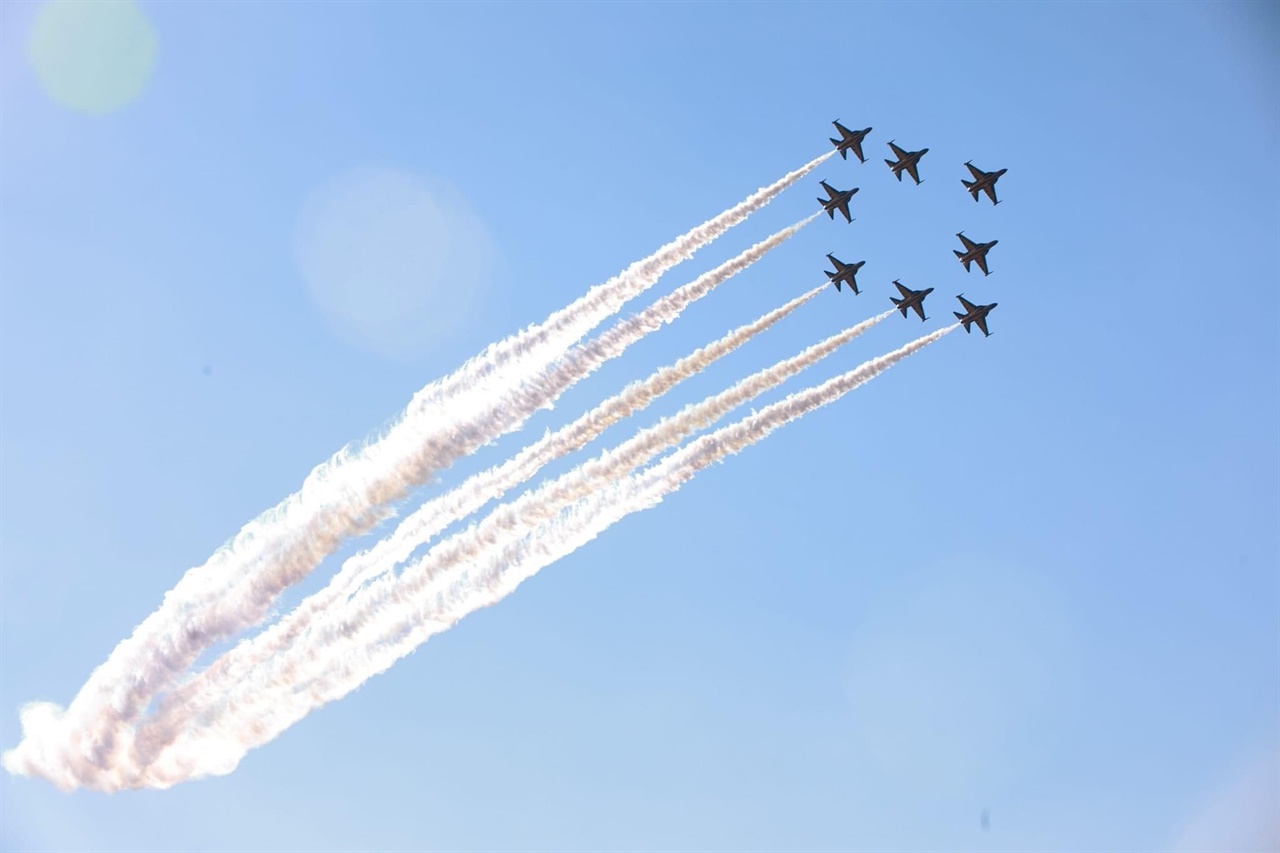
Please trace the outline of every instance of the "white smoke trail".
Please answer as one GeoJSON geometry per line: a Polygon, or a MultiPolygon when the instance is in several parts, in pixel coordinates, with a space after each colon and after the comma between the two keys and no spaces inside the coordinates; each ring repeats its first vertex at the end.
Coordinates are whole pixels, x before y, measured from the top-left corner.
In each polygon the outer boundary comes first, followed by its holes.
{"type": "MultiPolygon", "coordinates": [[[[211,675],[194,695],[184,692],[181,702],[165,703],[169,714],[143,726],[137,737],[136,764],[148,765],[181,734],[180,729],[197,716],[202,726],[214,725],[218,707],[230,707],[236,719],[247,720],[278,701],[277,693],[297,692],[319,676],[330,658],[344,652],[333,644],[333,621],[341,621],[339,635],[349,638],[376,615],[382,624],[395,618],[377,611],[386,599],[404,600],[434,580],[436,576],[470,559],[470,530],[447,541],[442,548],[453,548],[454,557],[446,560],[433,550],[400,580],[387,573],[356,595],[347,610],[332,610],[338,597],[328,590],[316,594],[282,622],[224,655],[207,672],[211,675]],[[231,678],[260,667],[267,672],[263,677],[246,679],[232,690],[231,678]],[[289,644],[295,642],[300,631],[306,631],[299,655],[290,655],[289,644]],[[333,613],[329,620],[316,613],[333,613]]],[[[692,404],[609,452],[506,506],[507,536],[514,540],[527,534],[531,516],[540,521],[632,470],[738,406],[771,389],[830,354],[892,314],[892,309],[839,333],[696,404],[692,404]]],[[[487,531],[495,530],[495,523],[486,519],[487,531]]]]}
{"type": "MultiPolygon", "coordinates": [[[[633,344],[678,318],[686,308],[747,268],[817,218],[815,214],[781,230],[661,298],[636,315],[621,320],[589,342],[577,344],[536,378],[511,391],[499,404],[493,404],[483,420],[456,430],[452,437],[454,455],[461,456],[478,448],[486,441],[520,427],[538,408],[549,407],[561,394],[611,360],[621,356],[633,344]]],[[[225,628],[232,632],[246,629],[260,622],[280,593],[303,578],[298,565],[289,562],[268,566],[242,584],[224,592],[217,606],[225,613],[225,628]]],[[[424,535],[414,530],[421,515],[417,512],[399,526],[389,539],[376,545],[369,554],[356,556],[351,571],[341,575],[344,579],[367,571],[359,565],[385,564],[387,555],[421,543],[424,535]]],[[[414,471],[400,471],[397,476],[416,483],[426,479],[414,471]]]]}
{"type": "Polygon", "coordinates": [[[368,531],[387,514],[382,508],[484,441],[483,424],[510,402],[506,395],[495,401],[496,382],[518,383],[542,369],[567,346],[653,284],[670,268],[748,217],[829,157],[830,151],[636,263],[545,321],[492,346],[448,377],[425,386],[382,437],[360,448],[347,447],[311,472],[297,492],[249,523],[203,565],[188,571],[155,611],[95,670],[65,712],[47,703],[40,704],[20,745],[5,755],[5,767],[22,767],[68,784],[92,784],[95,776],[112,776],[121,736],[157,692],[166,688],[211,644],[242,629],[238,609],[220,606],[226,589],[256,574],[265,563],[302,578],[346,539],[368,531]]]}
{"type": "Polygon", "coordinates": [[[534,476],[545,465],[583,447],[615,423],[638,412],[680,382],[696,374],[783,319],[829,287],[825,283],[731,332],[714,342],[632,384],[567,425],[531,444],[507,461],[473,476],[456,488],[430,500],[401,522],[394,532],[371,549],[349,558],[327,587],[310,596],[277,623],[242,644],[235,654],[223,655],[196,678],[165,697],[154,716],[159,722],[146,726],[146,736],[136,743],[138,764],[145,766],[176,736],[193,711],[205,707],[250,671],[290,646],[312,619],[343,603],[345,598],[371,577],[406,560],[415,549],[455,521],[464,518],[534,476]]]}
{"type": "MultiPolygon", "coordinates": [[[[816,213],[772,235],[660,299],[640,313],[620,321],[592,341],[576,346],[556,363],[538,383],[529,383],[517,399],[496,408],[483,426],[487,434],[497,434],[522,423],[528,416],[608,361],[623,354],[629,346],[678,317],[691,303],[710,294],[714,289],[742,271],[818,217],[816,213]]],[[[242,585],[224,592],[218,607],[234,615],[227,620],[237,620],[239,631],[250,627],[262,620],[280,593],[301,579],[292,563],[268,567],[242,585]]],[[[423,522],[439,504],[432,502],[402,522],[393,534],[366,553],[351,558],[339,573],[334,596],[357,578],[363,580],[374,567],[379,571],[402,561],[427,535],[423,522]],[[388,563],[388,556],[402,551],[404,555],[388,563]]],[[[184,705],[189,690],[183,688],[162,704],[167,710],[184,705]]],[[[134,763],[126,748],[116,759],[116,766],[122,771],[134,763]]],[[[332,603],[307,600],[303,606],[329,607],[332,603]]],[[[271,629],[272,635],[288,630],[279,624],[271,629]]],[[[146,760],[147,748],[143,744],[139,760],[146,760]]],[[[443,518],[445,527],[452,519],[443,518]]],[[[254,641],[267,643],[261,636],[254,641]]]]}
{"type": "MultiPolygon", "coordinates": [[[[697,439],[644,472],[605,482],[579,469],[495,510],[488,518],[429,554],[425,560],[466,565],[462,571],[448,574],[418,568],[441,582],[418,590],[406,582],[396,596],[397,606],[394,620],[382,619],[383,631],[363,648],[327,658],[331,665],[320,680],[296,685],[292,691],[277,697],[266,714],[250,720],[235,712],[182,742],[147,773],[144,784],[163,788],[197,775],[230,773],[248,751],[269,741],[316,708],[341,698],[468,614],[499,601],[542,568],[576,550],[626,515],[651,507],[709,465],[752,445],[782,426],[846,394],[959,327],[955,323],[813,387],[795,393],[739,421],[697,439]],[[573,503],[547,499],[566,477],[592,478],[593,484],[573,503]],[[508,535],[517,526],[523,530],[519,538],[508,535]]],[[[338,638],[335,634],[315,639],[326,644],[338,638]]],[[[339,634],[348,634],[349,625],[342,625],[339,634]]]]}

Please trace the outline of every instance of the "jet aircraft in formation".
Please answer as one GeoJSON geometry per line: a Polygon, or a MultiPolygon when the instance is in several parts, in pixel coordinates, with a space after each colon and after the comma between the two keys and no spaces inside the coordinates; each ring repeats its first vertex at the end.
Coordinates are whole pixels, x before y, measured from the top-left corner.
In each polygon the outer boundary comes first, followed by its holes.
{"type": "Polygon", "coordinates": [[[832,123],[841,135],[841,139],[830,138],[830,142],[834,145],[843,159],[847,159],[848,150],[852,150],[861,162],[865,162],[861,147],[863,139],[870,133],[873,128],[869,127],[859,131],[850,131],[837,120],[832,123]]]}
{"type": "MultiPolygon", "coordinates": [[[[900,183],[904,170],[918,186],[921,182],[918,172],[919,161],[930,150],[906,151],[891,140],[888,144],[897,160],[884,160],[900,183]]],[[[978,242],[967,238],[962,231],[956,234],[964,246],[964,251],[952,250],[967,272],[975,261],[985,276],[989,274],[986,254],[1000,241],[978,242]]],[[[963,185],[977,202],[979,192],[985,192],[993,204],[999,204],[994,186],[1007,169],[986,173],[967,161],[966,165],[974,180],[962,180],[963,185]]],[[[851,149],[861,162],[866,162],[861,145],[873,128],[851,131],[835,119],[833,123],[841,137],[829,139],[844,160],[851,149]]],[[[892,302],[905,318],[913,308],[922,321],[927,320],[922,301],[935,289],[912,290],[895,279],[892,283],[897,287],[900,297],[891,297],[892,302]]],[[[823,270],[838,292],[846,282],[855,295],[860,293],[855,276],[866,261],[847,264],[830,254],[826,256],[836,270],[823,270]]],[[[965,309],[964,313],[953,312],[968,333],[975,322],[985,336],[990,336],[986,317],[998,304],[979,305],[969,302],[962,294],[957,297],[965,309]]],[[[859,188],[842,191],[820,181],[828,197],[817,199],[832,220],[838,209],[848,222],[853,222],[848,203],[859,188]]]]}
{"type": "Polygon", "coordinates": [[[960,239],[965,248],[964,252],[953,250],[958,259],[964,266],[966,271],[970,271],[971,263],[976,262],[984,275],[989,275],[986,257],[987,252],[1000,241],[996,240],[984,243],[975,242],[964,236],[962,231],[955,235],[960,239]]]}
{"type": "Polygon", "coordinates": [[[840,191],[833,188],[824,181],[820,181],[821,185],[828,195],[828,199],[817,199],[832,220],[836,210],[839,210],[844,216],[847,222],[851,222],[852,218],[849,209],[849,203],[853,195],[859,191],[858,187],[845,191],[840,191]]]}
{"type": "Polygon", "coordinates": [[[922,321],[927,320],[922,306],[924,298],[935,289],[931,287],[917,291],[906,287],[897,280],[892,281],[903,298],[891,297],[891,300],[905,318],[909,308],[913,308],[919,316],[922,321]]]}
{"type": "Polygon", "coordinates": [[[965,328],[966,333],[970,332],[970,324],[975,322],[986,337],[990,335],[986,323],[986,316],[996,307],[998,303],[993,303],[986,305],[976,305],[968,301],[961,295],[957,296],[967,313],[953,312],[965,328]]]}
{"type": "Polygon", "coordinates": [[[891,140],[888,144],[898,159],[897,161],[886,159],[886,163],[894,173],[898,180],[902,181],[902,173],[905,168],[917,185],[921,183],[918,173],[918,163],[922,156],[928,152],[928,147],[914,152],[906,151],[899,147],[891,140]]]}
{"type": "Polygon", "coordinates": [[[856,274],[866,261],[845,264],[831,254],[825,255],[835,267],[836,271],[824,271],[835,288],[839,291],[843,282],[847,283],[855,295],[860,293],[856,281],[856,274]]]}
{"type": "Polygon", "coordinates": [[[973,166],[971,162],[965,163],[975,181],[962,180],[962,183],[977,203],[979,191],[984,191],[988,196],[994,205],[999,203],[996,196],[995,183],[1008,169],[1001,169],[995,172],[985,172],[973,166]]]}

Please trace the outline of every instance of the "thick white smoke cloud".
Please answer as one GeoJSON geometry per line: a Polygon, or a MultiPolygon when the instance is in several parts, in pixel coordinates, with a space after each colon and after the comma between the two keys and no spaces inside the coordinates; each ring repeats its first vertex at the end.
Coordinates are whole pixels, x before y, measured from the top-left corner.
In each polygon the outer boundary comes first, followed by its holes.
{"type": "Polygon", "coordinates": [[[585,446],[612,425],[636,413],[683,380],[698,373],[769,328],[829,287],[821,284],[716,341],[634,383],[565,426],[544,436],[505,462],[470,477],[458,487],[424,503],[387,537],[369,550],[349,558],[328,586],[304,600],[297,608],[257,636],[243,642],[233,653],[223,655],[191,682],[178,688],[164,699],[156,721],[147,725],[136,743],[138,765],[145,766],[203,709],[223,696],[225,691],[252,670],[291,646],[312,620],[343,603],[362,583],[408,558],[413,550],[457,520],[467,517],[491,500],[530,479],[547,464],[585,446]]]}
{"type": "Polygon", "coordinates": [[[270,684],[256,683],[232,698],[195,733],[181,740],[147,771],[145,784],[163,788],[195,775],[229,773],[249,750],[269,741],[312,710],[344,696],[471,612],[499,601],[537,571],[577,549],[626,515],[651,507],[709,465],[750,446],[782,426],[836,400],[957,328],[955,324],[934,332],[816,386],[795,393],[735,423],[700,437],[643,473],[615,477],[623,452],[606,453],[594,470],[585,465],[494,511],[483,521],[432,550],[392,591],[393,606],[372,613],[376,618],[365,631],[358,615],[332,620],[325,635],[312,635],[305,652],[325,665],[311,675],[302,661],[273,662],[270,675],[290,688],[272,694],[272,702],[252,702],[270,684]],[[339,652],[332,644],[346,642],[339,652]]]}
{"type": "Polygon", "coordinates": [[[659,279],[663,273],[750,216],[830,156],[830,152],[792,172],[623,271],[545,321],[491,346],[452,374],[421,389],[400,417],[381,437],[362,446],[346,448],[313,471],[294,494],[247,525],[203,565],[187,572],[156,610],[93,673],[65,712],[42,703],[22,715],[31,724],[18,747],[5,755],[5,766],[13,772],[40,773],[64,785],[114,786],[129,731],[155,696],[168,688],[212,644],[244,628],[244,584],[261,607],[273,597],[270,588],[251,588],[266,568],[289,583],[302,579],[349,537],[365,533],[387,515],[387,506],[452,462],[521,422],[500,417],[516,403],[529,403],[546,390],[531,382],[573,343],[659,279]]]}

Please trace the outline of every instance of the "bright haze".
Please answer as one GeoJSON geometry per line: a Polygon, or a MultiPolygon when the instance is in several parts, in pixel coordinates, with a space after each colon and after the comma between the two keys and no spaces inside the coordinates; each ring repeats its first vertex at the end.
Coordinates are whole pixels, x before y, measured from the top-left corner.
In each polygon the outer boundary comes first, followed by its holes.
{"type": "MultiPolygon", "coordinates": [[[[67,705],[92,672],[182,578],[338,449],[382,429],[424,385],[814,157],[831,151],[832,118],[868,134],[865,164],[833,157],[620,311],[622,318],[817,210],[818,179],[856,193],[850,223],[822,216],[510,433],[464,457],[414,496],[420,502],[503,460],[623,387],[823,283],[827,252],[856,263],[860,295],[829,289],[542,476],[554,476],[675,412],[891,306],[892,281],[926,289],[928,323],[894,314],[751,406],[763,406],[950,324],[957,294],[990,304],[991,338],[955,331],[856,392],[706,470],[654,508],[632,515],[342,699],[313,712],[226,772],[156,791],[63,793],[43,779],[0,773],[0,850],[396,849],[1267,850],[1280,842],[1280,303],[1277,292],[1280,179],[1280,20],[1267,4],[687,5],[5,3],[0,22],[0,750],[22,741],[18,709],[32,699],[67,705]],[[1001,176],[998,207],[964,192],[965,160],[1001,176]],[[959,230],[992,248],[989,278],[956,263],[959,230]],[[918,186],[885,167],[889,140],[922,156],[918,186]]],[[[275,604],[280,615],[322,587],[357,546],[348,544],[275,604]]]]}

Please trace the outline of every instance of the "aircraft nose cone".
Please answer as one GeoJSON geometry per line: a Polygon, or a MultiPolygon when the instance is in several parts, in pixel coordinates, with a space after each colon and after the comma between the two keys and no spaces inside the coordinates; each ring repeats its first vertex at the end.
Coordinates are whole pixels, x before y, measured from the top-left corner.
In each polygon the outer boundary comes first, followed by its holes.
{"type": "Polygon", "coordinates": [[[990,245],[993,247],[998,244],[998,240],[993,240],[990,245]]]}
{"type": "Polygon", "coordinates": [[[997,308],[998,303],[992,303],[990,307],[992,309],[994,309],[996,306],[997,308]]]}

